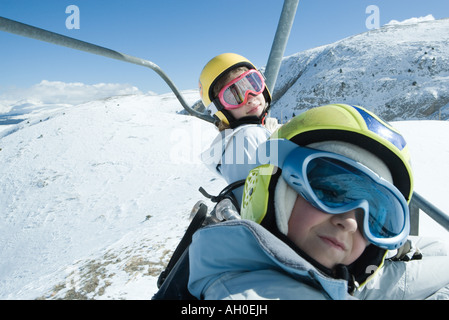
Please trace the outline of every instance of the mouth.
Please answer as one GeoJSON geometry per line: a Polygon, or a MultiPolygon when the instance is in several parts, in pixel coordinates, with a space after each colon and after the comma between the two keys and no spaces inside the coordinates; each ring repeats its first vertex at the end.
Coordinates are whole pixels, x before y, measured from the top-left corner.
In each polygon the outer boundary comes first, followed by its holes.
{"type": "Polygon", "coordinates": [[[334,238],[325,236],[320,236],[319,238],[324,242],[330,246],[339,250],[346,251],[346,247],[344,243],[341,242],[334,238]]]}
{"type": "Polygon", "coordinates": [[[256,113],[259,109],[261,105],[257,105],[259,106],[256,106],[250,109],[247,113],[247,114],[251,114],[256,113]]]}

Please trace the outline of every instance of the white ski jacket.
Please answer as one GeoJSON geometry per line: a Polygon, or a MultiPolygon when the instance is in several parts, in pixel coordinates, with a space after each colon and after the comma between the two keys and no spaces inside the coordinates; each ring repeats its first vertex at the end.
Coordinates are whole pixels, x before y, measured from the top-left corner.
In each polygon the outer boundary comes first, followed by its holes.
{"type": "Polygon", "coordinates": [[[422,255],[422,259],[418,260],[402,261],[394,261],[390,259],[386,259],[383,266],[377,270],[375,274],[366,285],[355,292],[354,296],[360,299],[381,300],[414,300],[418,299],[441,300],[449,300],[449,244],[443,242],[439,239],[434,238],[410,236],[409,239],[413,242],[413,247],[418,248],[422,255]]]}
{"type": "MultiPolygon", "coordinates": [[[[250,170],[257,166],[257,156],[256,151],[258,146],[269,138],[271,133],[267,128],[261,125],[249,124],[240,126],[234,129],[227,129],[221,132],[214,140],[209,148],[201,154],[201,158],[204,164],[212,171],[223,177],[228,184],[244,179],[248,176],[250,170]]],[[[233,191],[240,204],[243,192],[243,186],[233,191]]]]}

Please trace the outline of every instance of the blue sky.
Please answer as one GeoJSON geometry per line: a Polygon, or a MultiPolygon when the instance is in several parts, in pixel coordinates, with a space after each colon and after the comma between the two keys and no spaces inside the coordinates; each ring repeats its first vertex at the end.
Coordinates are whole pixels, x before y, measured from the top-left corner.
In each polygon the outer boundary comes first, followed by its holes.
{"type": "MultiPolygon", "coordinates": [[[[266,64],[283,4],[282,0],[157,0],[10,0],[0,0],[0,16],[42,28],[152,61],[161,67],[181,90],[196,89],[199,73],[210,58],[224,52],[235,52],[244,55],[260,68],[266,64]],[[65,12],[68,5],[77,5],[80,12],[80,29],[66,29],[66,20],[69,15],[65,12]]],[[[138,87],[142,92],[153,91],[157,93],[165,93],[171,91],[163,80],[152,70],[138,66],[6,33],[0,31],[0,94],[14,88],[29,87],[44,80],[68,82],[80,82],[92,85],[98,83],[125,83],[138,87]]],[[[395,20],[401,21],[409,18],[425,16],[431,14],[437,19],[449,17],[449,0],[300,0],[297,13],[286,50],[285,56],[332,42],[368,30],[365,23],[368,16],[366,9],[370,4],[379,7],[380,26],[395,20]]]]}

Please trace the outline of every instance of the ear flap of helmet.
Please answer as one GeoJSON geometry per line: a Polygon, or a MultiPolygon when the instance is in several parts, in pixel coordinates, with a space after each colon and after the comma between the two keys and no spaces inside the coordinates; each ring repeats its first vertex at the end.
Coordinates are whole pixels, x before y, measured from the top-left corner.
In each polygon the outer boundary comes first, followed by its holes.
{"type": "Polygon", "coordinates": [[[245,183],[241,207],[241,214],[242,218],[254,221],[257,223],[261,223],[265,216],[268,208],[269,190],[270,183],[272,176],[276,169],[276,167],[272,165],[262,165],[251,170],[247,178],[245,183]]]}
{"type": "Polygon", "coordinates": [[[214,115],[218,120],[223,122],[224,124],[229,125],[229,121],[228,119],[223,112],[224,111],[217,111],[214,115]]]}
{"type": "Polygon", "coordinates": [[[218,121],[222,121],[224,124],[229,125],[230,123],[231,122],[235,120],[233,116],[225,109],[220,106],[217,106],[219,103],[218,99],[215,99],[215,100],[211,102],[207,109],[210,114],[215,117],[218,121]]]}

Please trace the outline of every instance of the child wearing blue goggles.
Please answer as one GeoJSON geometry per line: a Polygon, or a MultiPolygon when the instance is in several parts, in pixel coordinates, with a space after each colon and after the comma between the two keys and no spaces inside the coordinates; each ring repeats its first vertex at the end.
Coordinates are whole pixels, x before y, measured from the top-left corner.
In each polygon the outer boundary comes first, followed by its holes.
{"type": "Polygon", "coordinates": [[[359,299],[406,299],[447,298],[449,261],[445,244],[412,236],[408,237],[410,225],[408,205],[413,193],[413,176],[408,145],[400,132],[368,110],[355,106],[338,104],[312,108],[293,118],[257,148],[258,166],[251,170],[246,180],[240,211],[241,219],[232,220],[199,230],[195,235],[189,251],[190,266],[189,291],[197,297],[211,299],[348,299],[349,295],[359,299]]]}
{"type": "Polygon", "coordinates": [[[307,147],[301,147],[287,139],[267,140],[261,150],[276,150],[277,157],[270,157],[271,163],[282,170],[275,193],[276,220],[279,230],[283,233],[308,255],[326,267],[331,268],[340,263],[348,265],[355,261],[370,243],[378,247],[391,250],[401,247],[408,238],[410,226],[408,203],[402,194],[391,182],[391,175],[385,164],[373,154],[352,144],[336,141],[331,141],[307,147]]]}
{"type": "MultiPolygon", "coordinates": [[[[328,214],[342,214],[356,209],[357,219],[367,240],[377,246],[387,249],[395,249],[402,246],[409,233],[409,210],[405,198],[394,185],[382,178],[367,167],[351,159],[335,153],[328,152],[296,146],[287,156],[283,162],[282,169],[282,176],[289,186],[316,208],[328,214]]],[[[284,139],[284,143],[294,144],[284,139]]]]}

